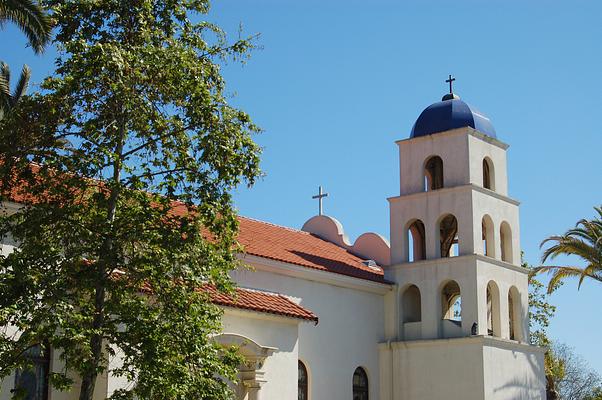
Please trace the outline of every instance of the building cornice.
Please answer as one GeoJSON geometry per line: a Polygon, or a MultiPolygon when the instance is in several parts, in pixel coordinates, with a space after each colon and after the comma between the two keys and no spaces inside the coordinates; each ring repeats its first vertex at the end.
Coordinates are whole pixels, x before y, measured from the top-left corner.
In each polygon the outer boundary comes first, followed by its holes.
{"type": "Polygon", "coordinates": [[[427,135],[414,138],[409,138],[397,140],[394,142],[398,145],[411,141],[415,142],[426,141],[432,140],[434,135],[439,136],[460,136],[464,134],[467,134],[474,137],[496,146],[504,150],[508,150],[509,145],[499,140],[486,135],[475,129],[471,127],[461,127],[463,128],[452,129],[447,131],[437,132],[427,135]]]}
{"type": "Polygon", "coordinates": [[[544,347],[541,347],[517,341],[490,336],[477,335],[479,336],[471,336],[456,338],[433,339],[402,341],[394,341],[382,342],[378,344],[379,348],[383,350],[391,348],[394,349],[404,349],[424,347],[447,347],[456,344],[460,345],[467,344],[481,344],[482,346],[495,347],[503,349],[544,353],[548,350],[544,347]]]}
{"type": "Polygon", "coordinates": [[[312,321],[283,315],[275,314],[253,310],[227,306],[219,305],[217,306],[224,310],[225,315],[228,315],[236,317],[257,319],[267,321],[271,321],[293,325],[297,325],[303,323],[309,323],[313,325],[318,325],[312,321]]]}
{"type": "Polygon", "coordinates": [[[389,283],[382,283],[364,279],[349,276],[327,271],[318,270],[307,267],[283,262],[248,254],[239,254],[238,258],[243,262],[257,270],[268,272],[280,275],[288,276],[326,284],[383,295],[394,289],[394,285],[389,283]]]}
{"type": "Polygon", "coordinates": [[[441,188],[435,191],[425,191],[406,194],[387,198],[390,203],[398,202],[403,200],[431,196],[435,193],[439,194],[454,193],[462,193],[472,191],[476,191],[493,197],[515,206],[521,205],[519,201],[504,195],[498,193],[492,190],[484,188],[480,186],[472,184],[466,184],[450,187],[441,188]]]}
{"type": "Polygon", "coordinates": [[[5,213],[8,215],[10,215],[15,213],[25,206],[21,204],[9,201],[2,201],[1,204],[0,208],[0,212],[5,213]]]}
{"type": "Polygon", "coordinates": [[[441,258],[434,258],[392,265],[385,267],[385,271],[395,271],[412,268],[422,268],[439,264],[443,261],[450,263],[466,263],[467,260],[476,260],[489,263],[507,269],[527,275],[531,272],[529,269],[503,261],[479,254],[469,254],[455,257],[441,258]]]}

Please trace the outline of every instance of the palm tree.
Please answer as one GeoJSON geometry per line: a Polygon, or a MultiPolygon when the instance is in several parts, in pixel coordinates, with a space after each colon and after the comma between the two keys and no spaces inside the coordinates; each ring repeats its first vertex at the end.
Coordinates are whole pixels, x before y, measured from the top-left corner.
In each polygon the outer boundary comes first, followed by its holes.
{"type": "Polygon", "coordinates": [[[598,215],[591,220],[583,219],[577,222],[576,226],[560,236],[552,236],[544,240],[540,247],[543,247],[547,242],[552,244],[544,252],[542,258],[542,263],[559,255],[574,255],[582,259],[587,264],[583,267],[565,266],[541,266],[534,269],[533,274],[547,272],[553,276],[548,284],[548,293],[552,292],[560,282],[569,277],[579,277],[578,287],[580,287],[585,278],[589,278],[602,283],[602,207],[594,207],[598,215]]]}
{"type": "Polygon", "coordinates": [[[0,0],[0,28],[8,21],[15,23],[20,30],[26,35],[30,45],[36,54],[42,53],[50,38],[51,25],[48,16],[38,2],[34,0],[0,0]]]}
{"type": "MultiPolygon", "coordinates": [[[[6,22],[15,23],[23,32],[26,36],[30,45],[36,54],[40,54],[43,51],[51,36],[51,24],[49,18],[40,5],[38,1],[32,0],[0,0],[0,30],[6,22]]],[[[25,65],[22,70],[15,90],[11,94],[10,87],[10,72],[6,63],[1,63],[0,80],[0,118],[17,104],[18,100],[25,94],[30,76],[30,69],[25,65]]]]}
{"type": "Polygon", "coordinates": [[[23,66],[18,82],[13,92],[10,91],[10,70],[7,64],[0,61],[0,121],[3,117],[3,116],[16,106],[17,102],[25,95],[31,73],[29,67],[26,65],[23,66]]]}

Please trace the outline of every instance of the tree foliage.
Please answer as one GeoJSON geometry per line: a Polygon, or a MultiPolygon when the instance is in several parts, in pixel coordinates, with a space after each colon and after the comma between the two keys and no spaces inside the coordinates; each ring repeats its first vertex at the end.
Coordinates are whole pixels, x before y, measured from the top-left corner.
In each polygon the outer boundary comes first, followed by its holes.
{"type": "Polygon", "coordinates": [[[574,228],[570,229],[563,235],[549,237],[542,242],[541,246],[551,245],[545,249],[542,258],[542,263],[561,255],[571,255],[576,256],[586,263],[584,267],[570,266],[541,266],[535,269],[535,273],[548,273],[552,275],[548,285],[548,292],[553,291],[553,286],[569,277],[578,277],[578,288],[586,278],[602,282],[602,207],[595,207],[596,216],[590,220],[586,219],[580,219],[574,228]]]}
{"type": "MultiPolygon", "coordinates": [[[[550,347],[552,342],[548,336],[547,331],[551,320],[555,314],[556,310],[555,306],[549,302],[549,297],[550,293],[544,292],[545,285],[535,278],[533,272],[529,276],[529,322],[530,342],[531,344],[547,348],[544,358],[544,368],[546,380],[546,394],[547,400],[555,400],[559,399],[559,395],[556,383],[564,377],[564,364],[551,352],[550,347]]],[[[523,261],[522,266],[527,269],[534,270],[527,262],[523,261]]],[[[554,290],[561,284],[559,282],[554,290]]]]}
{"type": "MultiPolygon", "coordinates": [[[[529,291],[529,314],[530,340],[531,344],[542,346],[548,346],[550,342],[547,333],[547,329],[556,311],[556,307],[549,302],[549,295],[544,290],[545,285],[531,275],[529,281],[530,290],[529,291]]],[[[523,266],[529,267],[525,262],[523,266]]]]}
{"type": "Polygon", "coordinates": [[[584,400],[594,398],[600,395],[602,388],[602,379],[573,348],[565,344],[557,342],[553,342],[550,350],[558,364],[562,365],[562,375],[556,385],[561,399],[566,400],[584,400]]]}
{"type": "Polygon", "coordinates": [[[0,256],[0,325],[17,327],[19,335],[0,334],[0,377],[28,363],[22,352],[33,346],[48,344],[60,354],[66,368],[51,375],[52,385],[64,389],[73,384],[73,372],[81,378],[80,399],[90,400],[99,374],[109,373],[130,379],[134,384],[113,394],[113,399],[224,399],[230,395],[224,378],[233,378],[239,360],[234,354],[219,347],[210,337],[220,330],[220,312],[198,288],[206,281],[225,291],[230,287],[228,272],[235,267],[237,221],[230,193],[240,183],[252,184],[259,175],[259,149],[251,138],[258,130],[246,113],[227,104],[220,67],[226,60],[245,60],[253,46],[253,36],[229,42],[220,28],[204,20],[210,8],[206,0],[48,0],[57,29],[58,55],[55,74],[43,80],[42,92],[23,99],[19,108],[0,122],[1,179],[3,199],[19,200],[25,206],[0,218],[0,234],[18,244],[14,252],[0,256]],[[123,360],[108,371],[108,360],[117,354],[123,360]]]}

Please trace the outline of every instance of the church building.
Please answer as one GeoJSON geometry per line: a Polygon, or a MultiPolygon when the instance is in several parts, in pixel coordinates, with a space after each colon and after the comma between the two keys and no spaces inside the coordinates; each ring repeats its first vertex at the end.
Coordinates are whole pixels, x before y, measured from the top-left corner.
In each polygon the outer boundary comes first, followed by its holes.
{"type": "MultiPolygon", "coordinates": [[[[528,270],[522,267],[519,230],[519,202],[508,195],[506,144],[499,140],[489,119],[453,93],[426,108],[416,120],[409,137],[395,142],[399,150],[399,193],[388,199],[390,214],[390,241],[375,233],[365,233],[350,243],[339,220],[320,214],[309,219],[299,230],[240,216],[239,240],[245,250],[239,257],[248,267],[234,271],[231,276],[238,286],[236,299],[214,292],[212,301],[224,308],[223,332],[215,339],[223,343],[239,345],[246,362],[241,366],[240,382],[235,389],[240,400],[480,400],[545,399],[544,349],[529,345],[528,294],[528,270]]],[[[127,383],[107,374],[96,387],[95,398],[102,400],[127,383]]],[[[14,375],[3,380],[0,400],[7,400],[16,379],[14,375]]],[[[47,400],[71,400],[75,394],[50,391],[47,400]]],[[[43,365],[51,370],[59,358],[50,356],[43,365]]]]}

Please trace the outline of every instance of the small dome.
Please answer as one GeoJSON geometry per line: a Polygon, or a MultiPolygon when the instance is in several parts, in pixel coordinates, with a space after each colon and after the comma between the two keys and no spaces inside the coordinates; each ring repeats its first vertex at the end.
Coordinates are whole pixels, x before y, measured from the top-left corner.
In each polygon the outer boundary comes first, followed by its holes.
{"type": "Polygon", "coordinates": [[[496,132],[489,118],[473,107],[463,101],[457,96],[453,94],[448,94],[443,97],[442,101],[433,104],[428,107],[420,114],[413,127],[410,137],[414,138],[463,127],[471,127],[480,132],[492,138],[496,138],[496,132]]]}

